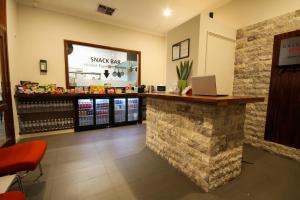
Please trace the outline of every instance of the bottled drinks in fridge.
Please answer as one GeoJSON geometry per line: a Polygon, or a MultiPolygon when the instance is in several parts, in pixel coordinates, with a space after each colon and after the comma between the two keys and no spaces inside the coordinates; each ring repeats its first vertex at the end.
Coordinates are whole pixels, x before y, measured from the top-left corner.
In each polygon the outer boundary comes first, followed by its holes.
{"type": "Polygon", "coordinates": [[[89,126],[94,125],[94,112],[93,103],[93,99],[79,99],[78,102],[78,108],[79,126],[89,126]]]}
{"type": "Polygon", "coordinates": [[[96,114],[96,125],[107,124],[109,123],[109,108],[110,110],[109,103],[109,99],[97,99],[95,100],[96,114]]]}
{"type": "Polygon", "coordinates": [[[114,101],[114,122],[116,123],[125,122],[126,120],[126,99],[124,98],[115,98],[114,101]]]}
{"type": "Polygon", "coordinates": [[[139,106],[139,99],[137,98],[128,98],[128,121],[136,121],[138,120],[139,106]]]}

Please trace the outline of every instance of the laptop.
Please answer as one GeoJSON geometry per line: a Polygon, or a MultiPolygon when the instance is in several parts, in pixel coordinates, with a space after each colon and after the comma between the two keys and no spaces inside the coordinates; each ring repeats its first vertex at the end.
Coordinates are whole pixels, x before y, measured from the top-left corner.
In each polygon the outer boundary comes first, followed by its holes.
{"type": "Polygon", "coordinates": [[[218,91],[216,80],[216,76],[214,75],[210,75],[206,76],[192,77],[192,91],[193,95],[198,95],[217,96],[226,96],[229,94],[220,93],[222,92],[218,91]]]}

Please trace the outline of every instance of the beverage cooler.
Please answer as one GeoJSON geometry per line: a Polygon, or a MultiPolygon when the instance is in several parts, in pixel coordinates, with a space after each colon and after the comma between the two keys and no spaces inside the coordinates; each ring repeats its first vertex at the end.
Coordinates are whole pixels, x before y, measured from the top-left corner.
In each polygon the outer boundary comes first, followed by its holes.
{"type": "Polygon", "coordinates": [[[90,127],[94,126],[94,100],[92,99],[78,99],[77,102],[77,114],[76,121],[77,121],[76,125],[79,127],[90,127]]]}
{"type": "Polygon", "coordinates": [[[137,121],[139,118],[139,98],[128,98],[128,114],[127,112],[128,118],[128,122],[137,121]]]}
{"type": "Polygon", "coordinates": [[[76,99],[76,104],[75,127],[75,131],[80,131],[118,126],[133,124],[138,123],[139,119],[139,97],[122,97],[114,96],[116,97],[108,96],[110,97],[96,98],[97,97],[89,98],[80,98],[76,99]]]}
{"type": "Polygon", "coordinates": [[[109,98],[104,98],[106,99],[95,99],[96,118],[96,122],[95,122],[97,126],[102,125],[108,125],[110,122],[110,102],[109,98]]]}
{"type": "Polygon", "coordinates": [[[118,124],[125,123],[126,121],[126,107],[127,109],[126,102],[126,98],[115,98],[113,99],[114,103],[113,109],[114,111],[113,122],[114,124],[118,124]]]}

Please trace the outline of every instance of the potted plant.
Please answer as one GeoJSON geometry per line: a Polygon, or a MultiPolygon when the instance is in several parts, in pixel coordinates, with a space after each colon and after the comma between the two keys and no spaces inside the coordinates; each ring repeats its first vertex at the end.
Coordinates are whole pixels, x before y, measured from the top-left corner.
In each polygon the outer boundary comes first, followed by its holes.
{"type": "Polygon", "coordinates": [[[180,67],[178,67],[178,64],[176,67],[178,79],[178,87],[181,95],[182,90],[186,87],[188,86],[188,78],[190,74],[192,68],[193,62],[192,60],[191,63],[188,59],[187,61],[181,61],[180,63],[180,67]]]}

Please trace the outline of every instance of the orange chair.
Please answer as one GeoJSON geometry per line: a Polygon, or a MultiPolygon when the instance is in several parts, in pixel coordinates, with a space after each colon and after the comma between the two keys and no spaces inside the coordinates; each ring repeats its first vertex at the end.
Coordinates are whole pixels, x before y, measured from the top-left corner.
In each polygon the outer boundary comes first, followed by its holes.
{"type": "Polygon", "coordinates": [[[5,192],[7,193],[0,194],[0,200],[24,200],[26,199],[24,193],[20,192],[5,192]]]}
{"type": "Polygon", "coordinates": [[[0,176],[17,173],[18,172],[25,171],[26,173],[20,176],[21,178],[25,176],[29,171],[33,171],[38,166],[39,166],[40,174],[38,178],[37,179],[43,175],[42,167],[41,166],[40,162],[42,159],[44,155],[47,148],[47,142],[45,141],[39,140],[37,141],[27,142],[14,145],[9,147],[1,148],[0,151],[0,176]]]}

